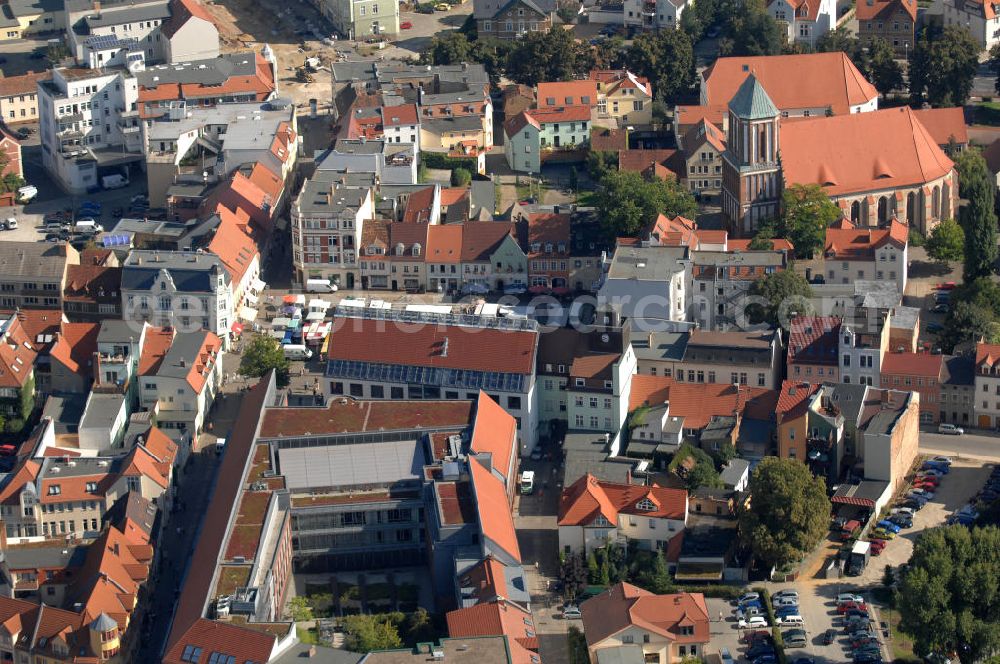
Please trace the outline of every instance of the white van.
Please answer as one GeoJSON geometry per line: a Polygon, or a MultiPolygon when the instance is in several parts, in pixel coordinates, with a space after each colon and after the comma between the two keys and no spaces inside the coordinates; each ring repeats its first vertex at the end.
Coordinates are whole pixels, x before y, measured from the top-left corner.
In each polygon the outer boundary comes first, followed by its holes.
{"type": "Polygon", "coordinates": [[[804,621],[802,617],[798,615],[789,615],[776,619],[780,626],[800,626],[804,625],[804,621]]]}
{"type": "Polygon", "coordinates": [[[83,219],[78,219],[73,227],[73,231],[77,233],[90,234],[96,234],[104,231],[103,226],[97,223],[92,218],[85,218],[83,219]]]}
{"type": "Polygon", "coordinates": [[[338,288],[335,284],[333,284],[327,279],[307,279],[305,285],[307,292],[322,293],[327,293],[336,292],[338,288]]]}
{"type": "Polygon", "coordinates": [[[224,438],[218,438],[216,444],[216,455],[220,455],[224,452],[227,440],[224,438]]]}
{"type": "Polygon", "coordinates": [[[283,346],[284,358],[291,360],[307,360],[311,358],[313,354],[305,345],[299,344],[290,344],[283,346]]]}
{"type": "Polygon", "coordinates": [[[3,227],[7,230],[14,230],[18,228],[18,222],[16,218],[11,217],[6,219],[3,223],[3,227]]]}
{"type": "Polygon", "coordinates": [[[38,192],[37,188],[33,185],[26,185],[18,189],[18,199],[22,202],[28,203],[37,196],[38,192]]]}

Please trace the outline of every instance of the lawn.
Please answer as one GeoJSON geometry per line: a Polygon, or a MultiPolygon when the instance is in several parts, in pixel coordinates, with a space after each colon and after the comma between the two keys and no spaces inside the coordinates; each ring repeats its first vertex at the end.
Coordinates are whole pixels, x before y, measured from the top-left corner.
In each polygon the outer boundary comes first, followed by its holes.
{"type": "Polygon", "coordinates": [[[975,106],[975,122],[979,124],[995,126],[1000,126],[1000,102],[988,101],[975,106]]]}
{"type": "Polygon", "coordinates": [[[577,200],[578,205],[581,207],[594,207],[596,204],[596,192],[592,191],[587,191],[579,194],[577,200]]]}

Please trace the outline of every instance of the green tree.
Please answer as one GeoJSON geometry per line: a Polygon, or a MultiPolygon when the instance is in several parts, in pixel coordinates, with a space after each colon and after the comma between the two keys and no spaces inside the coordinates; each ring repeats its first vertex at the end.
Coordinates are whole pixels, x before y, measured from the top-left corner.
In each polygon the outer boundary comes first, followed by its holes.
{"type": "Polygon", "coordinates": [[[276,382],[279,387],[287,386],[289,382],[289,363],[278,340],[264,334],[255,334],[246,345],[240,362],[239,373],[244,376],[260,378],[273,369],[276,373],[276,382]]]}
{"type": "Polygon", "coordinates": [[[394,649],[403,646],[397,627],[389,615],[372,615],[362,614],[348,616],[344,619],[345,647],[352,652],[366,653],[376,650],[394,649]]]}
{"type": "Polygon", "coordinates": [[[545,81],[568,81],[587,72],[594,61],[588,45],[585,46],[576,42],[571,32],[563,29],[555,29],[548,32],[530,32],[522,39],[518,40],[508,55],[506,70],[507,77],[516,82],[532,86],[545,81]]]}
{"type": "Polygon", "coordinates": [[[782,566],[797,561],[818,544],[828,530],[830,505],[824,480],[814,476],[805,464],[798,460],[767,457],[755,468],[749,483],[749,492],[753,497],[749,509],[740,511],[739,526],[741,538],[766,565],[782,566]]]}
{"type": "Polygon", "coordinates": [[[417,610],[410,614],[407,619],[406,634],[408,643],[424,643],[436,640],[438,635],[430,616],[427,610],[422,607],[418,607],[417,610]]]}
{"type": "Polygon", "coordinates": [[[293,621],[297,622],[313,620],[314,618],[312,608],[307,597],[301,596],[297,596],[292,598],[289,602],[288,608],[293,621]]]}
{"type": "Polygon", "coordinates": [[[990,343],[1000,342],[1000,332],[995,314],[987,308],[979,304],[965,301],[955,301],[952,306],[951,312],[939,336],[939,340],[944,351],[950,352],[960,343],[984,339],[990,343]]]}
{"type": "Polygon", "coordinates": [[[926,241],[926,250],[929,256],[938,261],[957,261],[962,260],[964,253],[965,240],[963,228],[954,220],[946,219],[933,228],[926,241]]]}
{"type": "Polygon", "coordinates": [[[913,638],[915,654],[925,656],[931,652],[946,653],[955,650],[964,664],[979,661],[1000,651],[1000,530],[994,527],[968,529],[957,525],[925,530],[917,540],[908,567],[899,585],[900,628],[913,638]]]}
{"type": "Polygon", "coordinates": [[[996,44],[989,50],[988,62],[995,77],[994,87],[996,92],[1000,94],[1000,44],[996,44]]]}
{"type": "Polygon", "coordinates": [[[565,557],[560,568],[560,578],[563,583],[564,593],[568,600],[573,600],[585,591],[588,581],[588,573],[587,568],[584,563],[582,554],[570,553],[565,557]]]}
{"type": "Polygon", "coordinates": [[[602,69],[620,69],[626,65],[626,57],[627,51],[624,40],[621,36],[616,35],[610,38],[602,40],[592,47],[592,55],[594,62],[594,67],[602,69]]]}
{"type": "Polygon", "coordinates": [[[600,566],[595,552],[591,551],[587,558],[587,567],[588,579],[590,583],[595,584],[599,583],[600,579],[600,566]]]}
{"type": "Polygon", "coordinates": [[[459,167],[452,170],[451,181],[452,186],[457,187],[466,187],[471,183],[472,177],[471,172],[467,169],[459,167]]]}
{"type": "Polygon", "coordinates": [[[824,245],[827,228],[843,216],[842,212],[829,198],[818,184],[794,184],[783,191],[782,214],[777,225],[777,236],[788,239],[793,245],[797,257],[809,258],[824,245]]]}
{"type": "Polygon", "coordinates": [[[656,594],[669,594],[674,589],[667,565],[662,555],[657,551],[635,551],[629,577],[630,582],[644,589],[656,594]]]}
{"type": "Polygon", "coordinates": [[[960,209],[960,220],[965,236],[965,258],[964,281],[969,282],[983,276],[988,276],[994,273],[998,256],[997,237],[997,217],[994,209],[995,189],[994,181],[985,161],[977,150],[966,150],[956,160],[956,166],[959,176],[960,196],[968,202],[960,209]]]}
{"type": "Polygon", "coordinates": [[[705,451],[688,443],[684,443],[680,447],[669,464],[668,469],[684,479],[687,489],[693,490],[703,486],[712,487],[722,487],[721,481],[713,460],[705,451]]]}
{"type": "Polygon", "coordinates": [[[790,268],[767,275],[753,283],[750,290],[751,295],[764,302],[753,301],[747,308],[746,313],[752,323],[766,322],[775,327],[786,327],[793,314],[806,315],[812,312],[808,300],[813,295],[811,287],[804,277],[790,268]]]}
{"type": "Polygon", "coordinates": [[[431,39],[431,43],[421,56],[425,64],[438,65],[446,65],[472,61],[473,49],[473,43],[467,35],[460,31],[453,30],[440,32],[431,39]]]}
{"type": "Polygon", "coordinates": [[[695,62],[691,38],[683,30],[644,31],[636,37],[628,51],[627,61],[631,69],[651,82],[654,93],[658,98],[671,102],[689,92],[694,81],[695,69],[695,62]]]}
{"type": "Polygon", "coordinates": [[[610,237],[635,237],[641,229],[655,220],[659,213],[672,218],[678,214],[693,218],[697,211],[697,205],[692,195],[673,179],[666,181],[656,178],[647,181],[639,173],[613,171],[605,174],[596,193],[595,204],[605,229],[610,237]]]}
{"type": "Polygon", "coordinates": [[[974,78],[978,67],[979,46],[972,38],[968,30],[958,26],[949,26],[942,30],[928,27],[922,30],[910,55],[909,76],[911,103],[926,101],[935,107],[961,106],[965,104],[971,92],[974,78]]]}
{"type": "Polygon", "coordinates": [[[586,169],[592,180],[597,181],[601,180],[609,171],[617,170],[618,160],[618,153],[610,151],[602,151],[595,150],[587,152],[586,165],[586,169]]]}
{"type": "Polygon", "coordinates": [[[884,39],[875,37],[868,48],[869,75],[874,85],[880,93],[886,94],[903,88],[904,82],[903,69],[896,60],[893,47],[884,39]]]}
{"type": "Polygon", "coordinates": [[[757,0],[747,0],[744,11],[731,15],[727,31],[729,36],[720,42],[720,56],[745,56],[778,55],[783,52],[786,41],[786,34],[776,20],[766,12],[763,5],[757,0]]]}

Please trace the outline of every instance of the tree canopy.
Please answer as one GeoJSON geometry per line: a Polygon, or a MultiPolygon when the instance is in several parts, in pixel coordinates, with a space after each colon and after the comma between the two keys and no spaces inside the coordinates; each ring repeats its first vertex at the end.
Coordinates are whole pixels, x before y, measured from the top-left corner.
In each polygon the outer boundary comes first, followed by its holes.
{"type": "Polygon", "coordinates": [[[801,315],[806,315],[812,311],[807,301],[813,294],[810,285],[806,279],[790,267],[781,271],[775,272],[753,282],[750,291],[751,295],[764,301],[756,302],[747,307],[747,314],[751,323],[767,322],[774,327],[787,327],[788,319],[792,312],[801,315]]]}
{"type": "Polygon", "coordinates": [[[507,58],[506,69],[506,76],[517,83],[534,86],[541,82],[569,81],[589,71],[593,63],[593,57],[588,44],[577,43],[571,32],[563,29],[554,29],[548,32],[529,32],[526,36],[515,43],[507,58]]]}
{"type": "Polygon", "coordinates": [[[964,232],[961,226],[953,220],[946,219],[933,228],[925,243],[927,253],[937,261],[959,261],[963,259],[965,241],[964,232]]]}
{"type": "Polygon", "coordinates": [[[782,214],[777,224],[776,235],[787,239],[792,242],[797,257],[809,258],[824,245],[826,229],[843,216],[842,212],[829,198],[818,184],[794,184],[784,190],[783,197],[782,214]]]}
{"type": "Polygon", "coordinates": [[[868,74],[876,88],[883,95],[903,88],[904,82],[903,70],[895,58],[894,48],[885,39],[875,38],[868,47],[867,56],[868,74]]]}
{"type": "Polygon", "coordinates": [[[762,3],[752,0],[748,0],[743,10],[728,15],[727,38],[720,40],[720,56],[747,56],[778,55],[782,53],[786,45],[786,35],[779,24],[765,9],[762,3]]]}
{"type": "Polygon", "coordinates": [[[998,256],[997,237],[997,219],[995,211],[995,186],[993,178],[981,154],[976,150],[966,150],[955,159],[960,185],[960,196],[968,202],[960,209],[960,220],[965,236],[965,258],[964,281],[969,282],[994,273],[998,256]]]}
{"type": "Polygon", "coordinates": [[[956,651],[963,663],[968,664],[995,654],[1000,648],[1000,531],[995,526],[969,529],[959,525],[924,530],[915,544],[908,568],[899,585],[899,608],[901,616],[900,628],[913,639],[915,653],[924,657],[931,652],[946,653],[956,651]]]}
{"type": "Polygon", "coordinates": [[[914,102],[926,101],[935,107],[961,106],[965,104],[971,92],[978,65],[979,47],[967,29],[957,26],[949,26],[942,29],[928,27],[922,30],[911,53],[909,69],[910,94],[914,102]]]}
{"type": "Polygon", "coordinates": [[[390,615],[379,615],[359,614],[344,617],[345,647],[352,652],[366,653],[376,650],[394,649],[403,646],[397,626],[390,615]]]}
{"type": "Polygon", "coordinates": [[[829,524],[830,504],[824,480],[814,476],[806,465],[797,460],[766,457],[754,470],[749,483],[749,491],[753,498],[749,508],[740,512],[739,525],[741,538],[765,564],[779,566],[798,561],[819,543],[828,530],[829,524]]]}
{"type": "Polygon", "coordinates": [[[636,37],[628,51],[627,63],[635,72],[649,79],[652,84],[654,93],[657,97],[669,101],[673,101],[690,90],[694,80],[694,58],[692,41],[686,32],[679,30],[664,30],[652,32],[643,32],[636,37]]]}
{"type": "Polygon", "coordinates": [[[653,222],[660,213],[672,218],[679,215],[693,218],[697,211],[697,205],[692,195],[673,179],[665,181],[658,178],[646,180],[639,173],[623,171],[608,171],[602,178],[595,197],[595,204],[605,229],[609,237],[635,237],[644,226],[653,222]]]}
{"type": "Polygon", "coordinates": [[[680,447],[669,464],[669,469],[674,472],[684,480],[687,488],[693,490],[703,486],[714,487],[721,487],[722,483],[716,470],[712,457],[700,448],[684,443],[680,447]]]}
{"type": "Polygon", "coordinates": [[[279,388],[288,385],[289,379],[289,363],[278,340],[264,334],[255,334],[247,343],[241,358],[239,372],[243,376],[260,378],[273,368],[276,372],[276,381],[279,388]]]}

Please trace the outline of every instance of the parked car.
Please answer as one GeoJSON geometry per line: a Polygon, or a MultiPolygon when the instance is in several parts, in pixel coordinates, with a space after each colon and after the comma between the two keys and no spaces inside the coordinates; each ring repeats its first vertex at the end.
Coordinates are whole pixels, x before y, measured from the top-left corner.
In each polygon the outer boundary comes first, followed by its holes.
{"type": "Polygon", "coordinates": [[[837,633],[835,629],[827,629],[824,633],[822,640],[824,645],[830,645],[836,641],[837,633]]]}
{"type": "Polygon", "coordinates": [[[946,314],[950,313],[951,309],[949,304],[945,303],[940,303],[942,304],[937,304],[930,309],[932,313],[942,314],[946,314]]]}
{"type": "Polygon", "coordinates": [[[798,606],[798,597],[780,597],[773,599],[772,603],[775,608],[781,607],[798,606]]]}
{"type": "Polygon", "coordinates": [[[867,609],[852,609],[845,614],[845,618],[849,621],[852,619],[870,620],[870,615],[867,611],[867,609]]]}
{"type": "Polygon", "coordinates": [[[951,435],[960,435],[964,434],[964,429],[954,424],[948,423],[940,423],[938,429],[938,433],[942,434],[951,435]]]}
{"type": "Polygon", "coordinates": [[[871,541],[871,554],[874,556],[878,556],[884,551],[887,541],[883,540],[876,539],[871,541]]]}
{"type": "Polygon", "coordinates": [[[783,641],[786,648],[803,647],[807,646],[807,640],[806,631],[800,628],[796,628],[787,631],[783,633],[783,641]]]}
{"type": "Polygon", "coordinates": [[[738,603],[742,604],[746,602],[756,601],[760,601],[760,595],[755,592],[749,592],[745,593],[738,598],[738,603]]]}
{"type": "Polygon", "coordinates": [[[882,520],[877,523],[878,527],[891,532],[899,534],[900,527],[896,524],[888,520],[882,520]]]}
{"type": "Polygon", "coordinates": [[[409,21],[405,21],[400,24],[400,29],[407,30],[412,28],[413,26],[411,22],[409,21]]]}
{"type": "Polygon", "coordinates": [[[760,641],[753,644],[747,651],[747,658],[751,659],[768,654],[773,654],[775,651],[773,644],[769,642],[760,641]]]}
{"type": "Polygon", "coordinates": [[[935,456],[928,460],[934,463],[938,463],[945,464],[949,466],[952,464],[952,458],[945,456],[935,456]]]}
{"type": "Polygon", "coordinates": [[[836,600],[838,604],[848,602],[860,603],[864,601],[864,599],[861,595],[850,593],[842,593],[837,596],[836,600]]]}
{"type": "Polygon", "coordinates": [[[957,286],[956,282],[952,281],[940,283],[934,288],[937,290],[954,290],[957,286]]]}
{"type": "Polygon", "coordinates": [[[854,601],[850,601],[839,604],[837,610],[839,614],[843,615],[852,609],[865,608],[866,606],[864,602],[854,601]]]}
{"type": "Polygon", "coordinates": [[[876,528],[871,532],[871,537],[875,539],[888,540],[894,539],[896,534],[894,532],[888,531],[880,528],[876,528]]]}
{"type": "Polygon", "coordinates": [[[768,620],[763,616],[753,616],[751,617],[738,619],[737,625],[739,629],[754,628],[764,628],[768,627],[768,620]]]}
{"type": "Polygon", "coordinates": [[[562,615],[564,619],[582,619],[582,614],[580,610],[577,606],[572,605],[568,605],[563,608],[562,615]]]}
{"type": "Polygon", "coordinates": [[[798,592],[794,590],[787,590],[781,590],[776,592],[771,595],[772,599],[791,598],[798,600],[799,596],[798,592]]]}
{"type": "Polygon", "coordinates": [[[765,615],[763,608],[753,607],[740,607],[735,610],[736,619],[741,619],[754,616],[765,615]]]}
{"type": "Polygon", "coordinates": [[[895,514],[889,517],[889,521],[899,526],[900,528],[905,529],[912,527],[913,522],[912,517],[905,514],[895,514]]]}
{"type": "Polygon", "coordinates": [[[910,495],[924,496],[928,500],[933,500],[935,496],[934,491],[927,489],[917,487],[919,488],[912,488],[909,492],[910,495]]]}

